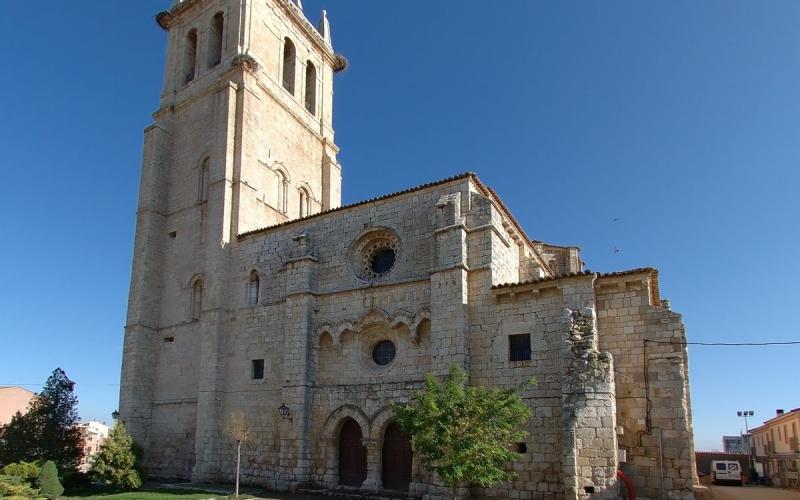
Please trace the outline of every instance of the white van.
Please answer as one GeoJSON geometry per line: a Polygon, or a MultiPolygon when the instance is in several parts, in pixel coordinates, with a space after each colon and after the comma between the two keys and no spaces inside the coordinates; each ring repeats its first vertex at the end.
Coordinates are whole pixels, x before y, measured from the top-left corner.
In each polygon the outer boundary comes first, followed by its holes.
{"type": "Polygon", "coordinates": [[[712,479],[714,484],[729,483],[734,483],[740,486],[743,484],[742,469],[738,461],[718,460],[711,461],[711,469],[712,479]]]}

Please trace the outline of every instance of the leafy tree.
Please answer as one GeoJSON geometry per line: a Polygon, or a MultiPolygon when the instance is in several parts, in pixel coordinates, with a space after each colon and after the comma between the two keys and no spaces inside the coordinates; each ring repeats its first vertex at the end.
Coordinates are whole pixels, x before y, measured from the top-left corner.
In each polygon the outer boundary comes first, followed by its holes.
{"type": "Polygon", "coordinates": [[[56,368],[47,380],[42,391],[34,397],[29,405],[28,412],[23,415],[18,412],[7,425],[0,429],[0,463],[8,463],[20,461],[34,461],[40,459],[54,460],[59,467],[68,470],[76,468],[83,454],[83,432],[78,426],[77,397],[74,393],[74,384],[61,368],[56,368]]]}
{"type": "Polygon", "coordinates": [[[41,494],[49,499],[55,499],[59,497],[63,494],[64,490],[59,480],[57,467],[52,460],[48,460],[42,467],[39,477],[39,486],[41,494]]]}
{"type": "Polygon", "coordinates": [[[239,498],[239,486],[241,450],[242,444],[246,442],[249,436],[250,428],[249,422],[246,416],[241,412],[234,412],[227,417],[224,429],[226,433],[236,440],[237,446],[237,459],[236,468],[235,491],[235,497],[239,498]]]}
{"type": "Polygon", "coordinates": [[[92,478],[102,483],[119,487],[125,489],[136,489],[142,486],[141,474],[138,469],[138,462],[137,455],[133,440],[122,423],[118,421],[111,431],[109,437],[101,446],[94,460],[90,473],[92,478]]]}
{"type": "Polygon", "coordinates": [[[460,485],[477,484],[486,487],[498,482],[512,479],[517,475],[508,469],[509,462],[519,458],[519,454],[511,450],[510,445],[527,437],[527,432],[517,430],[532,416],[530,410],[516,394],[515,389],[487,389],[483,387],[467,387],[467,373],[455,364],[441,384],[430,374],[426,376],[424,388],[414,394],[410,403],[403,405],[393,404],[394,418],[399,427],[412,437],[412,447],[420,453],[423,465],[428,469],[436,472],[444,484],[452,489],[454,500],[460,485]]]}

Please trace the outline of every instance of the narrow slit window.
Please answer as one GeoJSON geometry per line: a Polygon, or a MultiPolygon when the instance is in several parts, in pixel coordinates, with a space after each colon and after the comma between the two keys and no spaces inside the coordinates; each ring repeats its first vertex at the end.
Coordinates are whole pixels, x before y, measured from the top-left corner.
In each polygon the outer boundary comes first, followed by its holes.
{"type": "Polygon", "coordinates": [[[251,272],[247,286],[247,305],[257,305],[259,301],[259,289],[260,281],[258,273],[255,270],[251,272]]]}
{"type": "Polygon", "coordinates": [[[201,279],[199,279],[194,282],[192,289],[191,314],[191,320],[199,320],[202,312],[203,287],[203,283],[201,279]]]}
{"type": "Polygon", "coordinates": [[[283,68],[282,79],[284,88],[292,94],[294,95],[295,91],[295,74],[296,52],[295,46],[289,38],[285,38],[284,42],[283,61],[283,68]]]}
{"type": "Polygon", "coordinates": [[[317,77],[317,73],[314,64],[309,60],[306,65],[305,86],[305,107],[312,115],[316,115],[316,99],[317,77]]]}
{"type": "Polygon", "coordinates": [[[277,171],[278,181],[278,203],[277,207],[280,212],[285,214],[287,211],[287,203],[288,181],[284,173],[280,171],[277,171]]]}
{"type": "Polygon", "coordinates": [[[187,84],[195,79],[196,73],[196,63],[198,38],[197,31],[193,29],[188,32],[185,43],[184,60],[184,84],[187,84]]]}
{"type": "Polygon", "coordinates": [[[251,378],[254,380],[260,380],[264,379],[264,359],[253,359],[251,365],[251,378]]]}
{"type": "Polygon", "coordinates": [[[509,361],[522,361],[531,359],[531,351],[530,334],[509,335],[509,361]]]}
{"type": "Polygon", "coordinates": [[[216,66],[221,62],[223,45],[224,16],[222,12],[218,12],[212,19],[210,29],[208,51],[208,68],[212,68],[216,66]]]}
{"type": "Polygon", "coordinates": [[[304,189],[299,189],[299,217],[304,217],[309,215],[310,207],[310,198],[308,192],[304,189]]]}

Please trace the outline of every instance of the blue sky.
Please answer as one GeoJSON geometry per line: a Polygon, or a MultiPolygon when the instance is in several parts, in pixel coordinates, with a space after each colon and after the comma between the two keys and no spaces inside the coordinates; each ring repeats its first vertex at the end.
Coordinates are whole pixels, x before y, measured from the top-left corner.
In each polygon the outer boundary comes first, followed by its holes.
{"type": "MultiPolygon", "coordinates": [[[[559,244],[579,245],[590,268],[599,272],[654,265],[661,270],[662,293],[684,317],[690,341],[780,341],[800,339],[793,313],[797,310],[800,129],[800,3],[789,1],[552,2],[532,1],[343,2],[304,0],[307,15],[315,22],[322,7],[329,9],[335,48],[348,56],[352,67],[335,81],[335,123],[344,171],[343,202],[349,203],[472,169],[498,191],[532,237],[559,244]]],[[[41,384],[57,365],[77,382],[82,417],[107,420],[117,404],[121,345],[128,289],[143,129],[156,107],[162,79],[165,36],[152,19],[168,2],[54,1],[33,10],[25,2],[8,2],[0,19],[0,44],[6,48],[0,79],[0,146],[3,181],[0,185],[0,346],[0,384],[41,384]]],[[[756,423],[773,416],[775,409],[799,407],[794,374],[800,347],[692,347],[690,351],[693,412],[698,449],[719,449],[721,434],[737,434],[743,425],[734,413],[742,408],[756,410],[756,423]]]]}

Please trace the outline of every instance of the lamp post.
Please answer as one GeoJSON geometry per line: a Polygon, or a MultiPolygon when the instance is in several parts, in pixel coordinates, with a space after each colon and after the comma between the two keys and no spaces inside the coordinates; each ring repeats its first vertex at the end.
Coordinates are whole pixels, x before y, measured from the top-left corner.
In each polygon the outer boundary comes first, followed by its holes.
{"type": "Polygon", "coordinates": [[[750,441],[748,421],[747,422],[748,417],[754,416],[754,411],[750,410],[743,410],[741,411],[737,411],[737,417],[743,417],[745,421],[746,437],[743,437],[743,444],[747,443],[746,444],[747,448],[748,464],[748,473],[753,480],[752,470],[754,469],[752,462],[752,449],[750,445],[750,441]]]}

